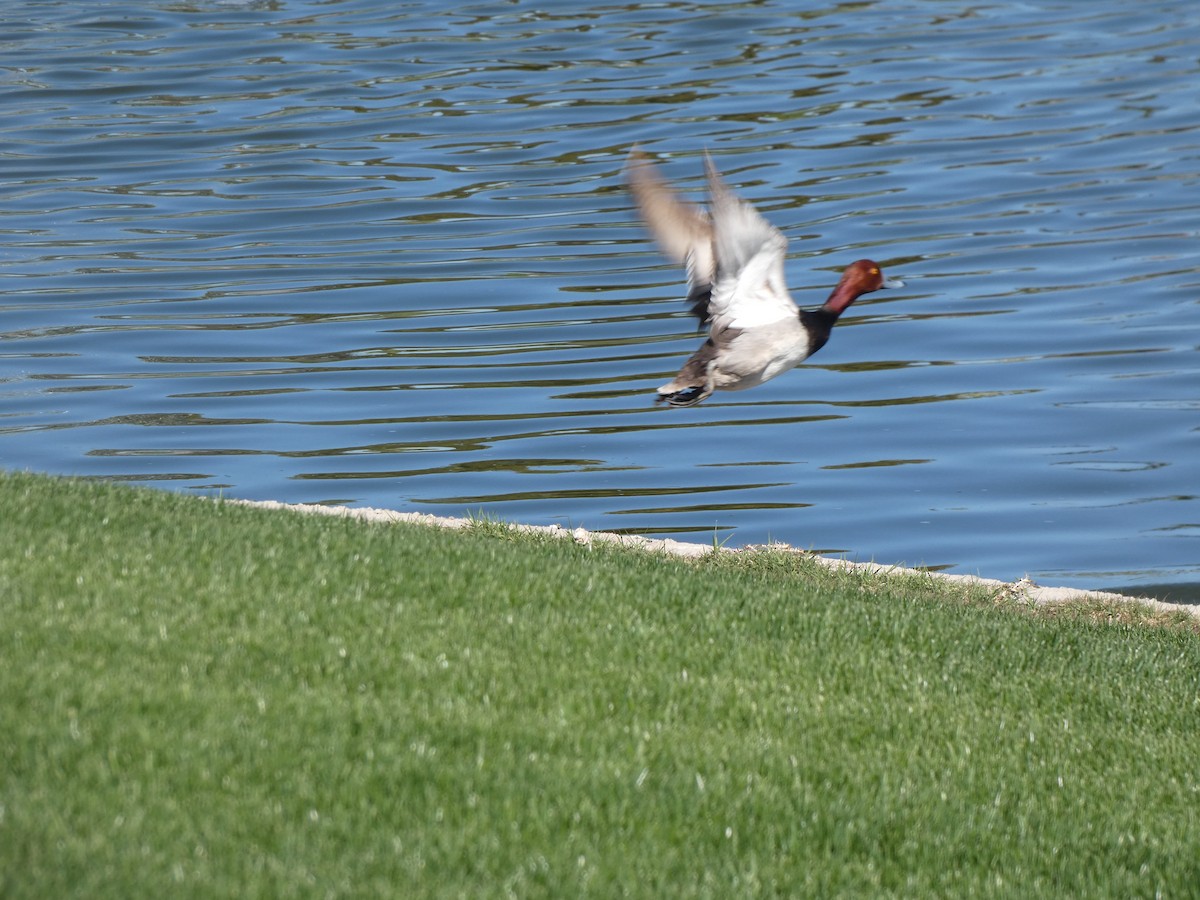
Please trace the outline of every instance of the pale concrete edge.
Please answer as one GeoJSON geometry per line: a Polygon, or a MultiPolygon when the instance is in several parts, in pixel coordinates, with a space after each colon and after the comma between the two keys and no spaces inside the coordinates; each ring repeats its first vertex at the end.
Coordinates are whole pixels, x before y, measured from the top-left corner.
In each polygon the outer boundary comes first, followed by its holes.
{"type": "MultiPolygon", "coordinates": [[[[952,574],[818,556],[786,544],[752,545],[740,548],[715,547],[711,545],[590,531],[581,527],[571,530],[558,525],[545,526],[503,523],[506,527],[520,532],[541,533],[556,537],[568,538],[583,546],[598,542],[610,543],[687,558],[697,558],[713,552],[742,553],[768,548],[799,553],[818,563],[834,569],[882,575],[923,576],[961,584],[985,587],[1013,598],[1037,604],[1065,603],[1073,601],[1112,602],[1139,604],[1160,612],[1179,611],[1200,618],[1200,607],[1106,592],[1041,586],[1027,579],[1011,583],[969,575],[952,574]]],[[[393,523],[399,522],[451,529],[467,528],[474,524],[472,520],[374,508],[360,508],[232,499],[226,498],[218,502],[272,509],[354,518],[370,522],[393,523]]]]}

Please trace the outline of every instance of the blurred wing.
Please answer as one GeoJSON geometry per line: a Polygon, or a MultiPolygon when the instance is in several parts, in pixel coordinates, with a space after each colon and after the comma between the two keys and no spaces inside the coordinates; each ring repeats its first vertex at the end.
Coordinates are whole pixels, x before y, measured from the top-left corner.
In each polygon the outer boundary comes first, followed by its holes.
{"type": "Polygon", "coordinates": [[[707,296],[714,277],[715,264],[712,221],[702,208],[678,199],[678,195],[658,176],[651,161],[636,148],[630,154],[627,166],[628,181],[643,218],[663,251],[672,260],[686,268],[690,300],[706,308],[694,310],[705,322],[707,318],[707,296]]]}
{"type": "Polygon", "coordinates": [[[716,274],[710,306],[712,318],[721,320],[724,327],[751,328],[798,316],[798,309],[787,289],[784,272],[787,241],[781,232],[764,219],[751,204],[737,197],[726,185],[707,154],[705,161],[712,201],[711,216],[715,240],[716,274]]]}

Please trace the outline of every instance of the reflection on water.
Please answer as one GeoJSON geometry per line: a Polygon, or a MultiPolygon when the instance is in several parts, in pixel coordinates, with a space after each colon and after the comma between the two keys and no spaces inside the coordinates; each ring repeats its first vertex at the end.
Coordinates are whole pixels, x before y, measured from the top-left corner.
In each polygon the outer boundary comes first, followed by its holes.
{"type": "Polygon", "coordinates": [[[374,0],[150,4],[139,7],[19,0],[0,12],[5,31],[0,268],[0,459],[4,465],[256,498],[423,509],[738,543],[778,540],[848,556],[1090,587],[1140,585],[1200,600],[1197,214],[1190,199],[1200,177],[1200,123],[1193,101],[1200,27],[1187,0],[1138,7],[1113,1],[1021,7],[927,0],[796,10],[783,3],[627,5],[539,10],[520,4],[389,4],[374,0]],[[653,390],[697,344],[681,281],[642,232],[620,177],[625,155],[635,141],[699,198],[702,149],[791,239],[790,281],[800,302],[819,304],[847,261],[871,255],[909,286],[861,299],[810,363],[757,389],[685,410],[654,409],[653,390]]]}

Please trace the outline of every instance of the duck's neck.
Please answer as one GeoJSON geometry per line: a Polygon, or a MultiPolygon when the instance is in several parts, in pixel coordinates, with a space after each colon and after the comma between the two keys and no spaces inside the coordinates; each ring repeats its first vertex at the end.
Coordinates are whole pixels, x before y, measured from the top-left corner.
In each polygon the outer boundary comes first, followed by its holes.
{"type": "Polygon", "coordinates": [[[820,309],[835,319],[863,293],[856,288],[851,281],[843,277],[836,286],[820,309]]]}

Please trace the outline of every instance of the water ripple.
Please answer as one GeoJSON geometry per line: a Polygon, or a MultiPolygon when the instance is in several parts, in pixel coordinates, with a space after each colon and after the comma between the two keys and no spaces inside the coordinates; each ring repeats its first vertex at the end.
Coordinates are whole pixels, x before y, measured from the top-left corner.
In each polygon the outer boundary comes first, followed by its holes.
{"type": "Polygon", "coordinates": [[[487,3],[452,6],[367,0],[116,5],[18,0],[5,6],[0,146],[6,177],[0,188],[0,452],[5,465],[252,497],[468,512],[662,535],[717,535],[741,544],[773,539],[865,558],[1093,586],[1165,585],[1197,594],[1197,482],[1198,219],[1189,200],[1200,181],[1200,121],[1194,113],[1200,27],[1187,0],[1138,7],[1112,1],[1015,7],[940,0],[803,9],[781,3],[610,4],[542,9],[487,3]],[[805,304],[819,303],[847,261],[871,255],[908,280],[905,291],[862,298],[813,362],[750,393],[720,395],[693,410],[654,410],[650,396],[701,340],[680,301],[682,279],[647,241],[622,185],[623,157],[638,141],[686,191],[700,193],[703,149],[790,238],[792,287],[805,304]]]}

